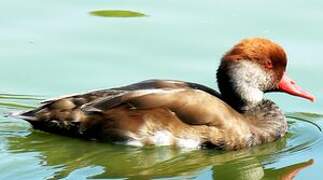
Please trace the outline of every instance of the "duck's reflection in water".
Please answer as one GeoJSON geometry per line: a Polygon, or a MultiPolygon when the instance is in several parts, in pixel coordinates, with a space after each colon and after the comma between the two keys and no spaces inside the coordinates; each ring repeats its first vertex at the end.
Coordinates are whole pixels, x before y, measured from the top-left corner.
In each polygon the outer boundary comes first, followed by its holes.
{"type": "Polygon", "coordinates": [[[61,166],[53,176],[56,178],[67,177],[77,170],[87,167],[100,167],[101,171],[91,175],[92,178],[135,178],[172,177],[176,176],[193,177],[199,176],[206,170],[211,173],[214,179],[257,179],[266,178],[291,179],[302,169],[313,164],[312,160],[290,165],[282,168],[266,168],[266,165],[274,163],[286,155],[282,151],[286,145],[286,139],[282,139],[277,142],[259,146],[249,149],[227,152],[223,152],[212,150],[182,150],[170,147],[135,148],[118,145],[111,145],[103,143],[84,141],[76,139],[54,135],[37,131],[32,131],[34,132],[25,137],[16,137],[8,138],[9,150],[14,153],[27,152],[38,152],[42,155],[40,157],[46,166],[61,166]]]}

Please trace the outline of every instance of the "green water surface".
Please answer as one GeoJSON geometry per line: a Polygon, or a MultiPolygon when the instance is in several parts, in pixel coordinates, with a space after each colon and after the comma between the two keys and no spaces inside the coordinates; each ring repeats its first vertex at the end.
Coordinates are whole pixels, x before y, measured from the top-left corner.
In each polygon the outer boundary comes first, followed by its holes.
{"type": "Polygon", "coordinates": [[[9,0],[1,0],[0,6],[0,179],[116,179],[185,179],[289,179],[295,176],[298,179],[322,179],[323,159],[322,155],[323,143],[321,130],[323,126],[323,87],[322,78],[323,62],[320,55],[323,50],[323,1],[319,0],[272,1],[258,0],[237,1],[233,0],[154,0],[72,0],[68,1],[58,0],[31,0],[27,1],[9,0]],[[275,101],[286,113],[289,123],[289,134],[276,142],[238,151],[226,152],[211,150],[185,150],[168,147],[138,148],[108,144],[65,137],[35,130],[27,123],[21,120],[5,117],[7,113],[25,110],[37,106],[42,99],[60,95],[117,86],[153,78],[168,79],[175,79],[200,83],[216,88],[215,73],[219,60],[226,50],[243,38],[256,36],[269,38],[281,44],[288,53],[288,73],[303,87],[316,95],[317,101],[313,103],[284,94],[271,94],[267,96],[275,101]]]}

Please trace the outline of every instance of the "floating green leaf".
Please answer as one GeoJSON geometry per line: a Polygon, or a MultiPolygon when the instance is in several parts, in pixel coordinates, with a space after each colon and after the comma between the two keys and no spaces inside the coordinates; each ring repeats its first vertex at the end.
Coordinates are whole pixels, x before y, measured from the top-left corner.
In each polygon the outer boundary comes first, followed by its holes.
{"type": "Polygon", "coordinates": [[[92,15],[104,17],[124,17],[122,18],[129,17],[142,17],[147,16],[144,14],[139,12],[124,10],[96,10],[98,11],[93,11],[89,13],[92,15]]]}

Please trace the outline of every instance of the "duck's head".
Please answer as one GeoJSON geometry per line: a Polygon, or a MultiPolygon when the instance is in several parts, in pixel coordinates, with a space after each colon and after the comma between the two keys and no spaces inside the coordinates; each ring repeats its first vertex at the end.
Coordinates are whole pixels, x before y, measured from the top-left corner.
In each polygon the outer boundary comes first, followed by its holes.
{"type": "Polygon", "coordinates": [[[292,95],[297,96],[314,101],[314,96],[303,90],[291,79],[286,74],[287,56],[282,47],[275,43],[269,40],[260,38],[244,39],[237,44],[223,56],[221,63],[217,72],[217,76],[219,89],[225,100],[233,107],[243,111],[257,104],[263,100],[263,96],[265,92],[270,92],[275,91],[284,92],[292,95]]]}

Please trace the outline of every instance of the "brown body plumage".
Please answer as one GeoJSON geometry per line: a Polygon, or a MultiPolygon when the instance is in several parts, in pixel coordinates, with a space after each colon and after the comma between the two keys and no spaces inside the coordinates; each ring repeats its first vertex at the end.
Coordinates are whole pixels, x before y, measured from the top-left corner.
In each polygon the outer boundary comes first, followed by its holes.
{"type": "Polygon", "coordinates": [[[205,146],[228,150],[239,149],[276,140],[285,135],[287,128],[287,124],[283,114],[274,103],[261,97],[263,92],[272,91],[277,91],[285,70],[287,60],[283,48],[268,40],[256,38],[242,41],[227,53],[223,58],[217,75],[221,94],[208,87],[193,83],[165,80],[149,80],[127,86],[92,92],[45,101],[39,108],[21,114],[20,117],[30,122],[35,128],[61,134],[86,138],[126,143],[139,146],[148,145],[175,145],[189,147],[200,147],[205,146]],[[248,71],[251,71],[253,77],[249,77],[248,71]],[[243,77],[239,77],[240,72],[243,77]],[[255,93],[255,98],[251,93],[255,93]]]}

